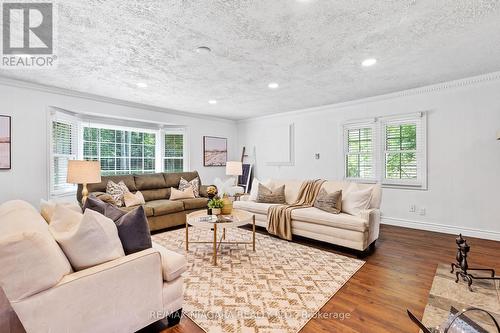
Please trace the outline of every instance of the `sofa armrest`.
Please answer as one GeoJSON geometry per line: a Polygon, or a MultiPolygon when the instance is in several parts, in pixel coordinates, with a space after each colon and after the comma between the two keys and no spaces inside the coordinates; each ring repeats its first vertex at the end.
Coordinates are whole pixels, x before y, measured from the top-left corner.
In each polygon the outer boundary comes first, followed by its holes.
{"type": "Polygon", "coordinates": [[[242,201],[250,201],[250,194],[244,194],[240,196],[239,200],[242,201]]]}
{"type": "Polygon", "coordinates": [[[178,278],[181,274],[187,270],[187,261],[184,255],[172,251],[165,248],[161,245],[157,243],[153,242],[153,248],[160,253],[162,268],[162,272],[164,281],[170,282],[178,278]]]}
{"type": "Polygon", "coordinates": [[[373,241],[377,240],[379,236],[380,222],[380,211],[377,207],[372,209],[368,209],[361,212],[361,218],[367,221],[368,227],[368,237],[366,246],[370,245],[373,241]]]}
{"type": "Polygon", "coordinates": [[[161,260],[159,252],[154,249],[148,249],[124,257],[67,275],[55,286],[39,293],[16,302],[12,302],[12,306],[18,315],[27,332],[109,332],[118,329],[129,332],[136,331],[159,319],[152,317],[151,313],[163,310],[161,260]]]}

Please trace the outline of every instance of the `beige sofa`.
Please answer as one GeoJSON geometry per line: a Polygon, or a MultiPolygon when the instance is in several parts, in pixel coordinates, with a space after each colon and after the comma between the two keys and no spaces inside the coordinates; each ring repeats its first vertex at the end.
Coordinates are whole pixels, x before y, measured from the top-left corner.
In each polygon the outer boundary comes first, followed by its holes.
{"type": "MultiPolygon", "coordinates": [[[[363,184],[340,181],[327,181],[321,186],[330,193],[341,189],[345,194],[351,186],[355,186],[359,189],[373,188],[369,208],[361,212],[359,216],[350,215],[343,212],[339,214],[332,214],[313,207],[292,210],[292,234],[309,238],[361,251],[371,250],[379,236],[381,189],[380,184],[363,184]]],[[[239,201],[234,202],[234,207],[254,213],[256,217],[256,224],[262,227],[267,227],[267,216],[268,208],[274,204],[260,203],[248,200],[249,196],[245,196],[239,201]]],[[[285,197],[288,204],[295,202],[302,184],[303,180],[272,180],[272,187],[285,185],[285,197]]]]}
{"type": "Polygon", "coordinates": [[[183,304],[183,280],[181,274],[186,270],[187,264],[184,256],[168,250],[155,243],[153,248],[122,257],[78,272],[73,272],[68,260],[51,235],[46,222],[34,207],[25,202],[17,200],[0,204],[0,285],[4,291],[0,293],[0,332],[23,331],[12,311],[12,307],[27,332],[95,332],[134,332],[167,316],[173,324],[177,320],[171,314],[179,314],[183,304]]]}

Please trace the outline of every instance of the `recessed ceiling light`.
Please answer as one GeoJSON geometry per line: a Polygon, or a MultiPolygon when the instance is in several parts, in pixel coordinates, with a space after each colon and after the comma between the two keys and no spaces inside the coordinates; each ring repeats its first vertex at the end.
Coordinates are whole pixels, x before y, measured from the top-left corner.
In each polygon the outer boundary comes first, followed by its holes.
{"type": "Polygon", "coordinates": [[[217,103],[217,101],[215,100],[209,100],[208,103],[212,105],[218,104],[217,103]]]}
{"type": "Polygon", "coordinates": [[[211,49],[209,47],[203,46],[201,46],[197,48],[196,47],[195,51],[200,54],[207,54],[211,52],[211,49]]]}
{"type": "Polygon", "coordinates": [[[279,88],[279,84],[275,82],[272,82],[268,84],[268,87],[271,89],[275,89],[279,88]]]}
{"type": "Polygon", "coordinates": [[[369,59],[365,59],[362,63],[362,66],[365,67],[369,67],[374,65],[378,62],[377,61],[375,58],[367,58],[369,59]]]}
{"type": "Polygon", "coordinates": [[[147,84],[143,82],[139,82],[138,84],[137,82],[137,87],[142,88],[147,88],[148,86],[147,84]]]}

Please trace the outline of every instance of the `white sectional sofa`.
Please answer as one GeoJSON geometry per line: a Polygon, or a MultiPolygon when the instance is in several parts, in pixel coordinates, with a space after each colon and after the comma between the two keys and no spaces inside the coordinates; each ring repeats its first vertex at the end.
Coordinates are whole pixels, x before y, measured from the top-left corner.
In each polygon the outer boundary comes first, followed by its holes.
{"type": "Polygon", "coordinates": [[[124,256],[74,273],[67,258],[53,238],[44,219],[33,206],[25,202],[17,200],[0,204],[0,286],[4,291],[0,290],[0,332],[80,332],[134,332],[169,315],[169,324],[178,320],[171,315],[180,313],[183,301],[183,279],[181,275],[187,268],[187,262],[184,256],[168,250],[155,243],[152,248],[124,256]]]}
{"type": "MultiPolygon", "coordinates": [[[[381,193],[381,186],[377,184],[364,184],[341,181],[326,181],[321,187],[330,193],[341,189],[343,193],[343,198],[346,198],[349,191],[371,188],[372,190],[369,206],[358,215],[352,215],[342,212],[338,214],[332,214],[314,207],[297,209],[292,211],[292,234],[309,238],[361,251],[372,250],[379,235],[381,193]]],[[[257,226],[267,227],[267,216],[268,208],[274,204],[260,203],[249,200],[249,196],[243,196],[242,200],[234,202],[234,208],[245,210],[255,214],[257,226]]],[[[303,180],[271,180],[272,187],[285,186],[285,198],[288,205],[296,201],[303,180]]]]}

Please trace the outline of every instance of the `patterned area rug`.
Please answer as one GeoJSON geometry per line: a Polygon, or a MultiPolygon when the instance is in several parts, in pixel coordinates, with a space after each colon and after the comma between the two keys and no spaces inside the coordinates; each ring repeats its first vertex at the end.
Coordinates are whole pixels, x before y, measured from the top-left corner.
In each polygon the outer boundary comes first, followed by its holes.
{"type": "MultiPolygon", "coordinates": [[[[251,245],[223,244],[219,251],[218,266],[212,266],[212,244],[190,244],[190,250],[188,254],[188,271],[184,273],[185,283],[185,294],[184,313],[206,332],[213,333],[294,333],[299,331],[321,308],[363,265],[363,261],[320,250],[257,233],[256,238],[256,252],[252,251],[251,245]]],[[[185,229],[181,229],[152,236],[154,241],[176,252],[185,253],[184,246],[185,229]]],[[[189,232],[190,241],[208,241],[213,239],[213,232],[208,229],[190,227],[189,232]]],[[[243,229],[226,229],[226,241],[250,241],[252,233],[243,229]]]]}

